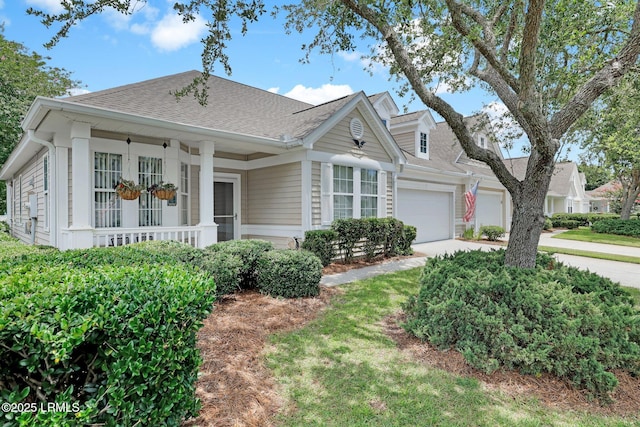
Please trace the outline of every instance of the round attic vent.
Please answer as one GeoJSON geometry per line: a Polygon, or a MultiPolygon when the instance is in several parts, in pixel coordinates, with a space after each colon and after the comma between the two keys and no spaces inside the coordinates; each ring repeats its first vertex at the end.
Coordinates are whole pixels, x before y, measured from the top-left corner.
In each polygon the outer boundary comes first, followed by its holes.
{"type": "Polygon", "coordinates": [[[357,118],[352,118],[350,122],[350,132],[353,138],[359,140],[363,137],[364,133],[364,127],[361,121],[357,118]]]}

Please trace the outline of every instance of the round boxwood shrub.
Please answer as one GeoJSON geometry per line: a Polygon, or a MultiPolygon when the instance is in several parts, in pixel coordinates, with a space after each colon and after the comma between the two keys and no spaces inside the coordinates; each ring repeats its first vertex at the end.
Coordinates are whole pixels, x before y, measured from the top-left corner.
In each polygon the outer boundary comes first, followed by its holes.
{"type": "Polygon", "coordinates": [[[268,241],[256,239],[248,240],[234,240],[217,243],[207,247],[205,250],[208,254],[214,254],[225,253],[239,257],[242,261],[242,268],[240,272],[240,289],[252,289],[256,287],[256,270],[258,261],[265,252],[273,250],[274,248],[272,243],[268,241]]]}
{"type": "Polygon", "coordinates": [[[322,264],[319,258],[309,251],[278,250],[262,253],[258,266],[257,286],[260,292],[275,297],[293,298],[315,296],[319,294],[319,285],[322,274],[322,264]]]}
{"type": "Polygon", "coordinates": [[[242,273],[244,268],[244,264],[241,257],[222,251],[216,252],[205,252],[199,263],[200,268],[212,276],[216,287],[216,296],[229,295],[241,289],[242,273]]]}
{"type": "Polygon", "coordinates": [[[482,226],[479,231],[481,235],[486,236],[488,241],[496,241],[500,238],[505,236],[505,232],[504,228],[499,226],[493,225],[488,225],[486,226],[482,226]]]}
{"type": "Polygon", "coordinates": [[[618,384],[612,370],[622,369],[640,375],[640,326],[637,320],[640,314],[627,293],[616,284],[595,274],[564,266],[547,255],[538,254],[536,269],[518,269],[504,266],[504,250],[489,253],[479,251],[458,253],[430,259],[424,269],[419,295],[410,298],[404,307],[407,317],[405,327],[410,333],[441,348],[455,347],[472,366],[489,373],[500,368],[514,369],[528,375],[548,372],[569,380],[576,386],[587,390],[600,399],[607,400],[608,394],[618,384]]]}

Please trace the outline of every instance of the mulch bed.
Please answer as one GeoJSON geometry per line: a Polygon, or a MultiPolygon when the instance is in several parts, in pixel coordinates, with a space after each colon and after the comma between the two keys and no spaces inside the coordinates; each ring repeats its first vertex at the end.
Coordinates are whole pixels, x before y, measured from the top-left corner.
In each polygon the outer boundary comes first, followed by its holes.
{"type": "MultiPolygon", "coordinates": [[[[239,293],[219,300],[198,334],[198,344],[203,360],[196,385],[202,408],[198,417],[185,422],[183,426],[227,426],[268,427],[274,425],[273,418],[284,404],[271,373],[264,365],[263,356],[269,335],[301,328],[325,309],[333,296],[343,292],[341,287],[322,287],[318,298],[279,299],[266,296],[253,291],[239,293]]],[[[514,399],[522,397],[535,396],[548,407],[560,410],[583,410],[605,415],[637,415],[640,410],[640,380],[621,372],[615,372],[620,383],[612,397],[615,403],[603,407],[596,401],[590,401],[584,393],[574,389],[566,382],[549,375],[534,377],[511,372],[499,372],[487,375],[468,366],[457,351],[439,351],[406,333],[400,326],[402,313],[383,319],[384,330],[397,344],[399,349],[415,360],[459,375],[477,378],[487,390],[497,390],[514,399]]],[[[344,268],[358,268],[336,264],[327,271],[337,272],[344,268]]],[[[362,267],[376,263],[374,262],[357,264],[362,267]]]]}

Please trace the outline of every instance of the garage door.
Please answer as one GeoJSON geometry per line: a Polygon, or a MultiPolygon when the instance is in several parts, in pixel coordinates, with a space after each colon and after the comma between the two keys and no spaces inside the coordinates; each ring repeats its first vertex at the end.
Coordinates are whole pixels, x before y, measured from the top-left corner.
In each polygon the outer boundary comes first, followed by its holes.
{"type": "Polygon", "coordinates": [[[416,241],[418,243],[452,238],[452,221],[453,219],[452,208],[453,193],[449,192],[429,191],[410,189],[399,189],[397,202],[398,210],[398,218],[406,224],[415,226],[417,229],[417,236],[416,241]]]}
{"type": "Polygon", "coordinates": [[[503,209],[502,200],[502,195],[480,192],[479,191],[476,203],[476,213],[479,227],[485,225],[493,225],[504,226],[502,216],[503,209]]]}

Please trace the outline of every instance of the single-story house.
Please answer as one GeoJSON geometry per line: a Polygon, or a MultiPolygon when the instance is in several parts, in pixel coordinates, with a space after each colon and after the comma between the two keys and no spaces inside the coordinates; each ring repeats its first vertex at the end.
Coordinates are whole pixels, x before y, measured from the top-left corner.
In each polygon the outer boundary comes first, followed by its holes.
{"type": "MultiPolygon", "coordinates": [[[[205,107],[189,96],[178,100],[170,93],[186,86],[198,75],[196,70],[92,93],[59,99],[37,97],[23,120],[24,135],[0,171],[0,179],[7,183],[8,218],[13,235],[24,241],[66,249],[118,245],[144,240],[180,240],[201,248],[219,241],[243,238],[262,238],[284,248],[308,230],[326,228],[337,218],[395,216],[413,221],[412,212],[422,212],[426,217],[417,219],[421,241],[449,238],[464,227],[460,222],[463,192],[478,179],[488,183],[492,178],[473,172],[482,170],[481,166],[443,164],[460,154],[458,147],[433,145],[428,132],[434,128],[433,119],[424,111],[410,126],[395,118],[398,110],[388,92],[370,97],[360,92],[316,106],[215,76],[209,78],[209,101],[205,107]],[[161,200],[146,192],[133,200],[118,198],[115,188],[121,178],[148,186],[162,181],[177,184],[177,193],[171,200],[161,200]],[[411,132],[417,139],[413,147],[404,137],[411,132]],[[415,199],[425,195],[429,203],[415,199]]],[[[505,208],[496,221],[508,222],[505,208]]]]}
{"type": "MultiPolygon", "coordinates": [[[[545,201],[544,212],[546,216],[550,216],[555,213],[586,213],[590,211],[590,196],[585,192],[586,179],[584,174],[579,172],[576,163],[570,161],[556,162],[545,201]]],[[[528,158],[528,157],[508,158],[503,161],[512,172],[517,179],[524,179],[528,158]]]]}

